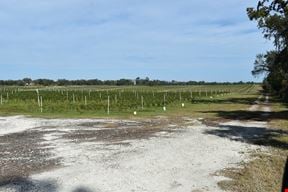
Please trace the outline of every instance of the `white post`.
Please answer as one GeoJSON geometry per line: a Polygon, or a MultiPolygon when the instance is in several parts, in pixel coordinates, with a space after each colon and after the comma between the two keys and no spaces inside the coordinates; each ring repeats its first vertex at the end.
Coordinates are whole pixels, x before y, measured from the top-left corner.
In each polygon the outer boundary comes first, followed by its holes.
{"type": "Polygon", "coordinates": [[[144,109],[144,100],[142,95],[141,98],[142,110],[144,109]]]}
{"type": "Polygon", "coordinates": [[[38,106],[41,107],[39,94],[37,94],[37,98],[38,106]]]}
{"type": "Polygon", "coordinates": [[[108,116],[110,113],[110,97],[108,95],[108,100],[107,111],[108,116]]]}
{"type": "Polygon", "coordinates": [[[41,110],[40,108],[42,114],[43,110],[43,100],[41,95],[40,98],[40,106],[41,110]]]}

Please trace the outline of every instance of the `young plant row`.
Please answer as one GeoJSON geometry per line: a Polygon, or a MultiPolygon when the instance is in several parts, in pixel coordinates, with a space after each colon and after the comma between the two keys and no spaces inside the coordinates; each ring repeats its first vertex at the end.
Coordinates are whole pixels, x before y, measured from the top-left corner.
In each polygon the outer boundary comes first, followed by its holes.
{"type": "Polygon", "coordinates": [[[212,99],[216,96],[222,96],[230,92],[226,90],[204,90],[176,91],[161,91],[117,90],[53,90],[55,91],[47,90],[40,90],[37,89],[33,90],[26,90],[0,91],[0,108],[10,107],[10,109],[21,112],[50,112],[48,113],[59,112],[76,111],[80,112],[91,111],[100,111],[109,113],[112,112],[117,112],[137,110],[145,110],[168,106],[173,103],[179,103],[179,105],[183,103],[193,103],[204,99],[202,98],[212,99]]]}

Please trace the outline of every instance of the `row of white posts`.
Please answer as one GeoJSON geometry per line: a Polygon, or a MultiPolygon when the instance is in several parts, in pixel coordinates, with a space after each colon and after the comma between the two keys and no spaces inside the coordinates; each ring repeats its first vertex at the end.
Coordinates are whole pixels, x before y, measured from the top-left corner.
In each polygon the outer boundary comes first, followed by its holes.
{"type": "MultiPolygon", "coordinates": [[[[0,105],[3,105],[4,101],[3,95],[1,93],[0,98],[0,105]]],[[[6,103],[9,99],[9,93],[7,91],[6,96],[6,103]]]]}
{"type": "Polygon", "coordinates": [[[37,95],[37,97],[38,105],[42,114],[43,111],[43,100],[42,96],[39,95],[39,91],[37,90],[36,89],[37,95]]]}
{"type": "MultiPolygon", "coordinates": [[[[36,93],[37,91],[37,97],[38,105],[42,114],[43,111],[43,100],[42,96],[39,95],[39,91],[37,88],[36,93]]],[[[110,96],[108,96],[107,105],[107,113],[109,116],[110,112],[110,96]]],[[[163,103],[164,105],[163,110],[166,111],[166,94],[163,94],[163,103]]],[[[144,98],[145,97],[141,96],[141,108],[143,111],[144,107],[144,98]]],[[[3,105],[3,97],[1,94],[0,99],[0,104],[3,105]]],[[[84,102],[87,107],[87,98],[85,95],[84,100],[84,102]]],[[[6,99],[7,97],[7,102],[9,99],[9,94],[7,91],[6,99]]],[[[182,99],[181,92],[180,92],[179,96],[180,102],[182,99]]],[[[75,96],[73,92],[73,103],[75,103],[75,96]]],[[[115,99],[117,102],[117,95],[115,95],[115,99]]],[[[68,91],[67,93],[67,99],[69,98],[68,91]]],[[[208,93],[206,89],[206,96],[208,96],[208,93]]],[[[201,95],[201,91],[199,91],[199,96],[201,95]]],[[[184,103],[182,103],[182,107],[184,107],[184,103]]],[[[138,97],[138,93],[135,92],[135,93],[138,97]]],[[[191,93],[191,99],[192,97],[192,90],[191,93]]],[[[101,91],[100,93],[100,99],[101,97],[101,91]]],[[[89,94],[90,96],[90,92],[89,90],[89,94]]],[[[154,97],[154,93],[153,91],[153,95],[154,97]]]]}

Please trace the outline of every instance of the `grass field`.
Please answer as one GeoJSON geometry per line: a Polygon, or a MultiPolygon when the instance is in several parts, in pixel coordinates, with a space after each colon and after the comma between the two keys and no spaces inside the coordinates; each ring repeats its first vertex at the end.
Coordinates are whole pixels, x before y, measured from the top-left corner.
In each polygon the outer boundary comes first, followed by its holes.
{"type": "Polygon", "coordinates": [[[144,117],[163,115],[175,116],[180,115],[189,115],[213,117],[213,112],[208,114],[208,111],[215,111],[221,109],[229,110],[238,109],[243,109],[251,101],[256,99],[260,85],[207,85],[203,86],[160,86],[156,87],[134,86],[85,86],[55,87],[0,87],[0,115],[10,115],[21,114],[46,117],[68,117],[83,118],[87,117],[91,118],[100,117],[124,117],[128,118],[133,116],[144,117]],[[137,115],[133,115],[136,110],[137,115]]]}

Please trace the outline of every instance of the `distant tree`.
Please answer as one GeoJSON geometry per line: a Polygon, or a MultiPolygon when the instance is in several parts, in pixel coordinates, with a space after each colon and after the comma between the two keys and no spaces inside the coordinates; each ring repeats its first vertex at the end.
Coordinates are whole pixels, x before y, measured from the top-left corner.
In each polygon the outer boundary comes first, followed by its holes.
{"type": "MultiPolygon", "coordinates": [[[[121,86],[134,85],[134,80],[128,79],[111,80],[107,80],[103,81],[98,79],[91,79],[87,80],[83,79],[77,80],[73,80],[59,79],[56,81],[49,79],[38,79],[31,81],[28,79],[22,80],[24,79],[20,80],[0,80],[0,84],[1,86],[6,85],[11,86],[15,85],[20,86],[24,86],[28,83],[32,83],[38,86],[49,86],[56,85],[60,86],[81,85],[107,85],[116,86],[114,85],[121,86]]],[[[215,82],[195,81],[189,81],[187,82],[183,81],[179,81],[171,80],[173,81],[154,80],[150,80],[147,76],[145,79],[137,78],[138,84],[139,85],[147,86],[147,85],[151,86],[164,85],[215,85],[220,84],[224,85],[235,84],[252,84],[255,82],[229,82],[219,83],[215,82]]]]}
{"type": "Polygon", "coordinates": [[[55,81],[54,80],[46,79],[37,79],[32,82],[36,85],[48,86],[55,85],[55,81]]]}
{"type": "Polygon", "coordinates": [[[32,81],[32,79],[30,78],[25,78],[21,81],[23,81],[25,85],[31,85],[32,81]]]}
{"type": "MultiPolygon", "coordinates": [[[[18,80],[14,82],[17,84],[15,85],[19,86],[23,86],[27,85],[28,82],[25,83],[23,80],[18,80]]],[[[29,84],[30,86],[31,81],[29,84]]]]}
{"type": "Polygon", "coordinates": [[[62,86],[66,86],[71,84],[71,82],[65,79],[58,79],[57,81],[57,85],[62,86]]]}
{"type": "Polygon", "coordinates": [[[133,81],[128,79],[119,79],[121,80],[117,80],[116,83],[117,86],[128,85],[133,85],[133,81]]]}

